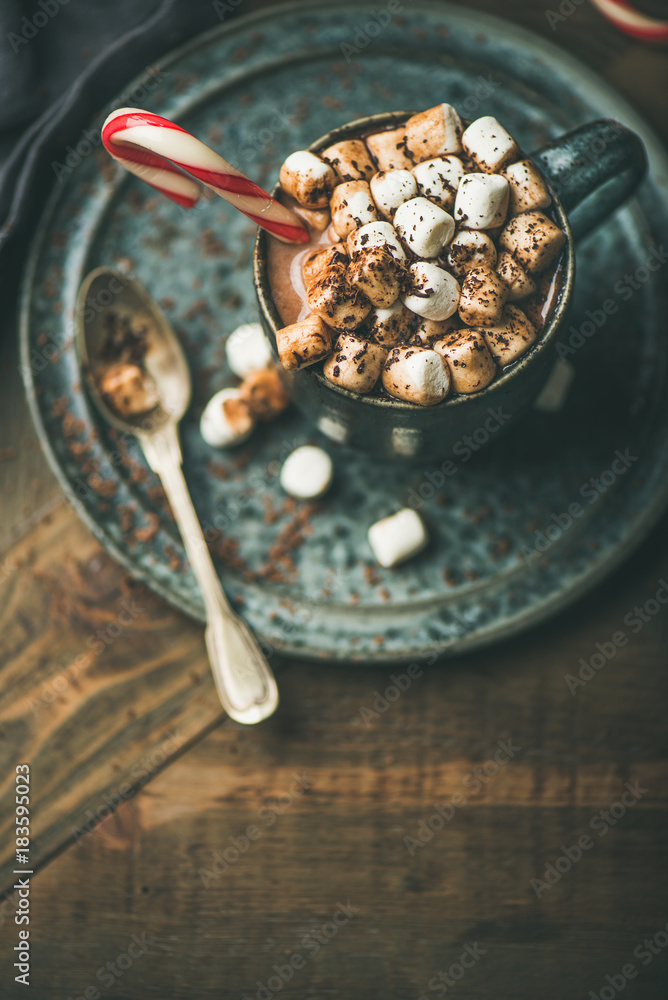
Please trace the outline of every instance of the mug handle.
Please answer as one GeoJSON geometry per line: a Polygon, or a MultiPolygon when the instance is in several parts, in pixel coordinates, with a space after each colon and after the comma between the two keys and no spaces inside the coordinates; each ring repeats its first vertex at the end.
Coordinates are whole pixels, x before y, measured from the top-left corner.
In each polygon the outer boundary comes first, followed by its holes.
{"type": "Polygon", "coordinates": [[[647,156],[643,143],[636,134],[612,119],[600,119],[589,122],[550,142],[531,156],[549,181],[567,214],[575,240],[580,240],[600,224],[634,192],[647,171],[647,156]]]}

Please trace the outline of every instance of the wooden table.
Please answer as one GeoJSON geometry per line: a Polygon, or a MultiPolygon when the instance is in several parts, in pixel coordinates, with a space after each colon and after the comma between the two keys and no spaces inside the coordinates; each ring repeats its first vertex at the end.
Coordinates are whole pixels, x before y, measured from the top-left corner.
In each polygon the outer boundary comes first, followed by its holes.
{"type": "MultiPolygon", "coordinates": [[[[668,612],[662,605],[590,679],[571,690],[567,681],[619,630],[628,611],[646,606],[668,575],[667,519],[629,562],[577,608],[515,640],[438,668],[418,661],[408,686],[406,670],[358,669],[275,662],[283,702],[276,716],[260,727],[244,729],[223,718],[210,680],[200,629],[124,576],[64,503],[37,447],[17,378],[12,328],[1,338],[4,418],[0,425],[0,488],[4,551],[0,560],[0,860],[4,899],[0,906],[0,997],[54,998],[349,997],[585,998],[589,996],[660,999],[668,981],[668,896],[665,883],[666,795],[666,660],[668,612]],[[30,764],[34,878],[30,887],[31,990],[14,982],[17,892],[12,890],[15,765],[30,764]],[[405,689],[395,701],[382,700],[394,673],[405,689]]],[[[579,56],[613,82],[656,128],[668,136],[666,54],[625,40],[582,4],[552,32],[542,4],[511,0],[504,13],[579,56]]],[[[491,0],[468,5],[495,11],[491,0]]]]}

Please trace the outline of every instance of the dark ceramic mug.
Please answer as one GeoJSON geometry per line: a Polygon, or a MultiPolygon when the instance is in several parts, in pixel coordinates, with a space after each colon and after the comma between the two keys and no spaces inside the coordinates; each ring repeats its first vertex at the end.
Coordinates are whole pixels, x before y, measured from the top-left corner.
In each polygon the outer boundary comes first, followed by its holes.
{"type": "MultiPolygon", "coordinates": [[[[639,137],[615,121],[603,119],[590,122],[549,143],[531,156],[544,175],[552,196],[555,221],[568,236],[562,264],[562,283],[559,297],[541,334],[528,352],[494,379],[488,387],[474,394],[453,396],[434,406],[425,407],[374,394],[362,395],[331,384],[323,375],[320,363],[285,376],[295,404],[329,439],[383,458],[413,460],[440,458],[449,454],[456,443],[482,429],[494,418],[508,428],[533,401],[543,386],[554,361],[558,335],[566,319],[574,284],[574,242],[602,222],[632,194],[646,172],[646,155],[639,137]]],[[[276,356],[276,331],[284,325],[275,306],[268,277],[266,232],[259,230],[254,253],[254,275],[262,322],[276,356]]],[[[393,112],[361,118],[326,134],[308,147],[315,153],[340,140],[403,124],[413,112],[393,112]]]]}

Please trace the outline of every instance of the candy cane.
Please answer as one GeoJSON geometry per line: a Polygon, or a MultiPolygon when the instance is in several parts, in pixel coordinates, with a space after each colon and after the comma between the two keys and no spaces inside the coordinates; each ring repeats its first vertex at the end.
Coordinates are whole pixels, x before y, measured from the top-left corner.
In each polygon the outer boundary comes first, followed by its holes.
{"type": "Polygon", "coordinates": [[[661,21],[647,16],[638,11],[625,0],[592,0],[592,2],[606,18],[622,31],[640,40],[656,43],[668,43],[668,21],[661,21]]]}
{"type": "Polygon", "coordinates": [[[309,241],[308,232],[299,218],[194,136],[167,119],[140,109],[122,108],[110,113],[102,128],[102,140],[107,152],[125,168],[182,206],[192,208],[199,199],[200,187],[185,174],[190,174],[233,205],[249,218],[285,243],[300,243],[309,241]]]}

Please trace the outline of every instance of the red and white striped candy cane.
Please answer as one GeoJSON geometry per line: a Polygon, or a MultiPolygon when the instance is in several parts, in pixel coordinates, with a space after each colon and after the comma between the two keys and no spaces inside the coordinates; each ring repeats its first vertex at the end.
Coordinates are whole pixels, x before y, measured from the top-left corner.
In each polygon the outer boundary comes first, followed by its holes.
{"type": "Polygon", "coordinates": [[[104,147],[123,167],[184,207],[192,208],[199,199],[200,187],[185,174],[190,174],[233,205],[254,222],[285,243],[300,243],[309,241],[308,231],[298,217],[193,135],[169,120],[141,109],[121,108],[111,113],[104,122],[101,134],[104,147]]]}
{"type": "Polygon", "coordinates": [[[625,33],[643,41],[660,44],[668,42],[668,21],[663,21],[652,18],[643,14],[624,0],[592,0],[592,2],[608,20],[625,33]]]}

